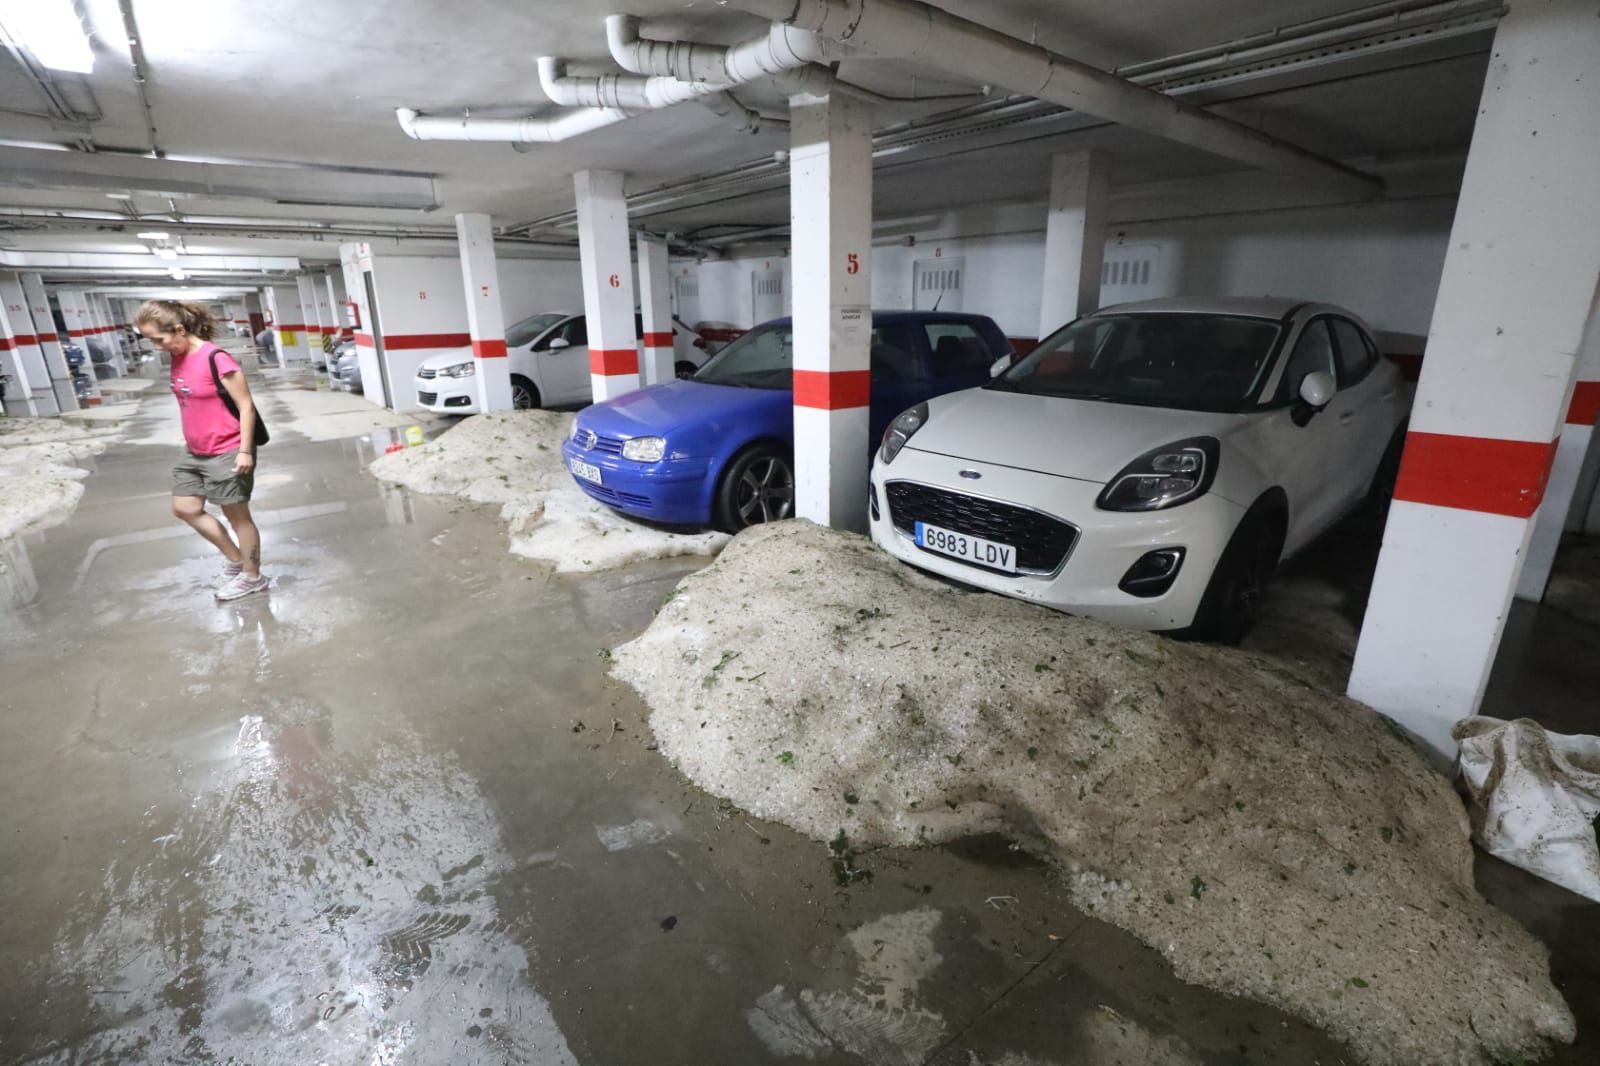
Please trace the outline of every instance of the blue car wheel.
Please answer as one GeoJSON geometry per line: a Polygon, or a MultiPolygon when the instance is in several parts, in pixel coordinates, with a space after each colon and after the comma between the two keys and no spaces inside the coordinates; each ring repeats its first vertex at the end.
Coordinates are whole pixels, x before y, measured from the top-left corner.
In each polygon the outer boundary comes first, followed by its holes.
{"type": "Polygon", "coordinates": [[[716,526],[726,532],[737,532],[752,525],[785,519],[794,515],[795,479],[791,461],[783,451],[773,445],[758,445],[739,454],[729,465],[718,487],[716,502],[716,526]]]}

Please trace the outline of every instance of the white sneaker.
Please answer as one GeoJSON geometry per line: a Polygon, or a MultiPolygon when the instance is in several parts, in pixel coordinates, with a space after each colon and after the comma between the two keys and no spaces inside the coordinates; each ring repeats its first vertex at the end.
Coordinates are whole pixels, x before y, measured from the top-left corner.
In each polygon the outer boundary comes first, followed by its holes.
{"type": "Polygon", "coordinates": [[[214,595],[218,601],[231,601],[254,593],[267,591],[270,581],[263,575],[251,578],[240,573],[217,590],[214,595]]]}
{"type": "Polygon", "coordinates": [[[222,572],[224,583],[233,578],[238,576],[242,571],[242,563],[238,562],[225,562],[222,572]]]}

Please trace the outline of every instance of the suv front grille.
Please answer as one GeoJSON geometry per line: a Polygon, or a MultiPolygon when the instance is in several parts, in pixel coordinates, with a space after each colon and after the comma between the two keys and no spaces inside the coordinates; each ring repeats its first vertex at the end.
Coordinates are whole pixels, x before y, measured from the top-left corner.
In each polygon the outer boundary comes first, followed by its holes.
{"type": "Polygon", "coordinates": [[[1071,524],[1026,508],[906,481],[892,481],[886,487],[891,522],[898,531],[914,536],[917,521],[1016,547],[1018,569],[1037,574],[1053,574],[1061,565],[1075,543],[1079,531],[1071,524]]]}

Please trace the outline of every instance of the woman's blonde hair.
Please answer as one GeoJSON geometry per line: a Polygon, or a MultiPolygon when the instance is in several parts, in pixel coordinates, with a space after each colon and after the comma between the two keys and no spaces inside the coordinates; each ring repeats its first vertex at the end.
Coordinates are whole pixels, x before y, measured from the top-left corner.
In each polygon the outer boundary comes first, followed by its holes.
{"type": "Polygon", "coordinates": [[[136,326],[152,324],[163,332],[172,333],[180,324],[187,333],[203,340],[212,340],[216,332],[216,322],[207,309],[201,305],[193,302],[166,300],[148,300],[141,305],[136,314],[136,326]]]}

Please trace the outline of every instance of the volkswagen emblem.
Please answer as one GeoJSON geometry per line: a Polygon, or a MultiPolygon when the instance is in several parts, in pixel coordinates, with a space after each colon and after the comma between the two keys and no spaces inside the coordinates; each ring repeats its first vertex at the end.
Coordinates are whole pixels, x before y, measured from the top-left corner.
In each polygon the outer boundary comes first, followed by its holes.
{"type": "Polygon", "coordinates": [[[965,479],[976,480],[982,477],[981,473],[975,470],[967,469],[959,471],[959,476],[965,479]]]}
{"type": "Polygon", "coordinates": [[[593,430],[585,429],[579,433],[579,441],[580,445],[583,450],[592,450],[597,442],[597,435],[593,430]]]}

